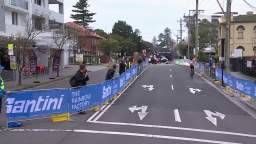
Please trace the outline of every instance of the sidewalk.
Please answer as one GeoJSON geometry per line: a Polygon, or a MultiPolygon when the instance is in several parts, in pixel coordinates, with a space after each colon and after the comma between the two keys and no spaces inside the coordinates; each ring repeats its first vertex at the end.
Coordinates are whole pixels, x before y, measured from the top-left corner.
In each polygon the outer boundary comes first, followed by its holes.
{"type": "MultiPolygon", "coordinates": [[[[43,75],[35,76],[28,78],[22,78],[22,85],[20,86],[18,86],[18,77],[16,81],[12,81],[6,82],[6,87],[7,91],[17,91],[31,88],[39,86],[45,84],[65,79],[74,75],[79,68],[79,65],[69,65],[65,67],[60,71],[60,77],[56,77],[56,73],[53,73],[49,75],[43,75]]],[[[104,65],[93,65],[91,66],[87,66],[88,71],[92,71],[92,72],[100,70],[106,68],[106,66],[104,65]]]]}

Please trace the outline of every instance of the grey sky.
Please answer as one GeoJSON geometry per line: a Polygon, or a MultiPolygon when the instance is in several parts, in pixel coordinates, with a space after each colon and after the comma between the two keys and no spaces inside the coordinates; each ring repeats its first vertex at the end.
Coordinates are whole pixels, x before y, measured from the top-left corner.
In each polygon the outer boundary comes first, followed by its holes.
{"type": "MultiPolygon", "coordinates": [[[[113,24],[118,20],[125,20],[129,24],[136,28],[140,29],[142,37],[146,40],[151,41],[153,37],[158,35],[166,27],[170,27],[173,33],[173,37],[176,35],[178,27],[178,19],[182,18],[185,12],[187,15],[189,9],[195,9],[195,0],[88,0],[90,5],[90,10],[97,13],[94,18],[96,22],[90,25],[94,28],[99,28],[104,30],[108,32],[111,32],[113,24]]],[[[199,0],[200,3],[199,8],[205,10],[205,13],[202,14],[203,16],[212,14],[213,13],[221,11],[216,1],[217,0],[199,0]]],[[[232,10],[243,14],[248,11],[252,11],[254,10],[244,3],[243,0],[233,0],[232,10]]],[[[72,13],[72,6],[79,0],[65,0],[65,22],[72,21],[70,18],[70,14],[72,13]]],[[[246,0],[255,6],[256,6],[256,0],[246,0]]],[[[225,0],[220,0],[223,5],[225,0]]]]}

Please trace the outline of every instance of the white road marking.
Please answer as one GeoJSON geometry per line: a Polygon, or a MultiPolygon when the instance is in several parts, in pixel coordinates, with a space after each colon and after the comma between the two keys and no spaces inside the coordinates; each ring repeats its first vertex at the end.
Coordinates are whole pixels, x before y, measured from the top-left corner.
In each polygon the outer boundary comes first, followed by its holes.
{"type": "Polygon", "coordinates": [[[192,94],[196,94],[196,92],[200,92],[203,91],[199,89],[189,88],[189,90],[192,94]]]}
{"type": "Polygon", "coordinates": [[[170,72],[172,72],[172,69],[170,69],[170,72]]]}
{"type": "Polygon", "coordinates": [[[180,117],[179,110],[177,109],[174,110],[175,120],[177,122],[182,122],[180,117]]]}
{"type": "Polygon", "coordinates": [[[107,106],[105,105],[103,106],[102,106],[100,111],[95,112],[87,121],[88,123],[90,121],[99,113],[107,106]]]}
{"type": "Polygon", "coordinates": [[[173,92],[174,89],[174,85],[171,86],[173,92]]]}
{"type": "Polygon", "coordinates": [[[217,126],[217,118],[216,117],[218,117],[223,120],[224,120],[225,116],[226,115],[218,112],[215,112],[215,113],[209,110],[204,110],[204,111],[207,116],[206,118],[205,116],[206,119],[210,121],[210,122],[216,126],[217,126]],[[213,117],[214,115],[215,117],[213,117]]]}
{"type": "Polygon", "coordinates": [[[102,111],[101,112],[94,120],[87,121],[89,122],[96,121],[110,108],[115,102],[116,101],[117,101],[120,96],[135,82],[149,67],[148,66],[145,70],[144,68],[144,72],[143,70],[142,73],[137,76],[123,91],[119,94],[115,100],[114,100],[102,111]]]}
{"type": "Polygon", "coordinates": [[[164,126],[156,125],[138,124],[134,123],[129,123],[113,122],[96,121],[90,121],[90,123],[106,124],[110,125],[114,125],[131,126],[143,127],[154,128],[165,129],[178,130],[191,131],[196,132],[211,133],[215,134],[232,135],[245,137],[249,137],[256,138],[256,135],[250,134],[238,133],[234,132],[222,131],[209,130],[203,129],[187,128],[183,127],[164,126]]]}
{"type": "Polygon", "coordinates": [[[170,78],[173,78],[173,75],[171,73],[170,78]]]}
{"type": "Polygon", "coordinates": [[[120,132],[114,131],[107,131],[89,130],[85,130],[79,129],[69,130],[51,129],[14,129],[9,131],[16,132],[68,132],[81,133],[94,134],[111,135],[127,136],[136,137],[141,137],[159,139],[177,140],[182,141],[199,142],[217,144],[240,144],[242,143],[229,142],[223,141],[219,141],[203,139],[192,138],[182,137],[171,136],[161,135],[157,135],[141,133],[120,132]]]}
{"type": "Polygon", "coordinates": [[[142,85],[143,88],[148,90],[149,91],[153,91],[154,89],[154,85],[142,85]]]}

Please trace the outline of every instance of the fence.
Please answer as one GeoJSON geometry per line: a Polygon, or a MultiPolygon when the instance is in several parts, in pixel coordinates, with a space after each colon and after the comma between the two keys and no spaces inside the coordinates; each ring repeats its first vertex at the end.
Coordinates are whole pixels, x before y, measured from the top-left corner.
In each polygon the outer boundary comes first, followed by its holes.
{"type": "MultiPolygon", "coordinates": [[[[239,78],[236,77],[228,73],[224,72],[223,79],[224,79],[224,83],[228,86],[229,86],[233,89],[237,90],[244,94],[248,95],[248,96],[256,98],[256,82],[250,81],[252,80],[247,80],[239,78]]],[[[220,68],[216,68],[215,71],[211,71],[208,65],[209,64],[202,63],[198,63],[196,66],[196,70],[202,74],[204,74],[213,78],[218,78],[216,79],[220,80],[222,79],[222,75],[221,70],[220,68]]],[[[187,60],[176,60],[176,64],[181,65],[186,65],[190,62],[187,60]]]]}
{"type": "MultiPolygon", "coordinates": [[[[6,113],[8,121],[12,121],[23,120],[27,119],[48,117],[55,114],[72,113],[76,113],[82,110],[88,110],[93,107],[98,106],[111,99],[124,89],[130,81],[136,77],[139,74],[137,65],[134,66],[118,77],[113,80],[103,82],[103,83],[81,87],[76,88],[56,89],[45,90],[27,91],[12,92],[8,94],[6,101],[6,113]]],[[[147,64],[143,64],[143,68],[145,68],[147,64]]]]}

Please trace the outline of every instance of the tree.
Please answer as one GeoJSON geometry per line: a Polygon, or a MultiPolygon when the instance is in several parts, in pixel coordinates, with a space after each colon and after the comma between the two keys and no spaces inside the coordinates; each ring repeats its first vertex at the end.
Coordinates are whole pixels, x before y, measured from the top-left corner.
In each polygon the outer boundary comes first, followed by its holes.
{"type": "Polygon", "coordinates": [[[180,56],[182,56],[182,57],[187,55],[188,47],[189,46],[185,43],[184,43],[180,42],[182,43],[177,44],[177,49],[179,52],[180,56]]]}
{"type": "Polygon", "coordinates": [[[128,25],[125,21],[117,21],[119,22],[115,23],[112,29],[112,34],[116,34],[125,38],[127,38],[132,37],[130,36],[134,33],[133,32],[132,26],[128,25]]]}
{"type": "Polygon", "coordinates": [[[102,37],[107,38],[110,36],[103,30],[101,29],[96,29],[95,32],[102,37]]]}
{"type": "MultiPolygon", "coordinates": [[[[39,30],[34,28],[37,26],[33,26],[31,18],[28,18],[26,24],[25,35],[18,34],[15,38],[17,39],[14,41],[15,47],[16,58],[17,62],[18,76],[18,85],[22,85],[22,75],[23,67],[25,64],[25,59],[26,49],[31,48],[36,37],[41,33],[44,28],[42,27],[40,28],[43,28],[39,30]]],[[[44,19],[43,17],[39,17],[37,20],[37,24],[42,25],[44,21],[44,19]]]]}
{"type": "Polygon", "coordinates": [[[159,34],[158,39],[158,41],[159,45],[158,43],[159,48],[163,48],[162,49],[164,48],[168,50],[174,49],[173,48],[174,43],[171,37],[171,32],[170,28],[166,27],[168,28],[165,28],[164,32],[159,34]]]}
{"type": "Polygon", "coordinates": [[[64,26],[60,27],[60,28],[53,31],[53,39],[55,44],[57,48],[57,51],[56,51],[50,56],[55,57],[53,56],[58,57],[58,61],[59,65],[57,65],[57,77],[59,77],[60,67],[60,60],[63,49],[63,48],[65,44],[71,36],[72,29],[69,28],[65,26],[64,26]]]}
{"type": "Polygon", "coordinates": [[[103,51],[105,55],[110,56],[111,56],[112,52],[119,52],[119,41],[116,40],[112,38],[106,38],[108,39],[104,39],[101,43],[100,47],[102,51],[103,51]]]}
{"type": "Polygon", "coordinates": [[[86,0],[80,0],[72,7],[75,9],[71,11],[75,13],[76,14],[72,14],[71,17],[71,18],[75,20],[75,24],[76,23],[84,27],[88,27],[89,23],[92,23],[96,21],[94,19],[93,21],[93,16],[97,13],[92,13],[88,10],[89,6],[88,1],[86,0]]]}

